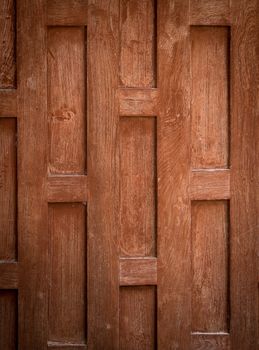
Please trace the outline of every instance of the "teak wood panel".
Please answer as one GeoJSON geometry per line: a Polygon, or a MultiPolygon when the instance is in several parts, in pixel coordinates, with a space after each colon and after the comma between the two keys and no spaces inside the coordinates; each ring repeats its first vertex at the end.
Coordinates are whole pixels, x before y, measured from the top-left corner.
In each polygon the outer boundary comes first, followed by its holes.
{"type": "Polygon", "coordinates": [[[2,0],[0,11],[0,143],[1,147],[0,222],[7,224],[1,226],[0,301],[0,349],[40,349],[171,349],[256,350],[258,339],[258,268],[256,264],[256,236],[258,225],[258,150],[257,85],[258,7],[257,0],[153,0],[92,0],[54,1],[2,0]]]}

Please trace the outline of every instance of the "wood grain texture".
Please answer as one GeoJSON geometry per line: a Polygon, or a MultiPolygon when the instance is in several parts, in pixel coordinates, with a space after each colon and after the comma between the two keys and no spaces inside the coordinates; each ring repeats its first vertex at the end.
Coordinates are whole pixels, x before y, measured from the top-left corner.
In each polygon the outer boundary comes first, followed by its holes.
{"type": "Polygon", "coordinates": [[[101,349],[109,349],[118,350],[119,346],[119,261],[118,257],[119,251],[118,243],[119,223],[119,151],[118,147],[119,107],[117,96],[119,66],[118,62],[119,52],[119,1],[88,0],[88,24],[87,31],[88,41],[87,45],[88,51],[87,69],[88,75],[87,99],[88,103],[88,147],[89,151],[87,160],[88,171],[88,271],[95,271],[88,274],[88,346],[90,350],[101,349]]]}
{"type": "Polygon", "coordinates": [[[158,89],[133,89],[121,88],[119,90],[120,116],[153,116],[157,116],[158,110],[158,89]]]}
{"type": "Polygon", "coordinates": [[[54,176],[48,177],[48,190],[47,188],[48,196],[48,202],[87,202],[87,176],[78,176],[54,176]]]}
{"type": "Polygon", "coordinates": [[[17,348],[17,296],[16,291],[8,290],[4,291],[0,291],[0,349],[7,350],[16,350],[17,348]]]}
{"type": "Polygon", "coordinates": [[[192,331],[205,332],[228,332],[228,282],[229,232],[229,210],[227,201],[196,201],[192,203],[192,271],[193,275],[192,286],[192,331]]]}
{"type": "Polygon", "coordinates": [[[18,264],[13,262],[1,262],[0,265],[0,290],[3,289],[17,289],[18,287],[18,264]]]}
{"type": "Polygon", "coordinates": [[[3,117],[17,117],[17,113],[16,94],[16,90],[4,90],[0,91],[0,118],[3,117]]]}
{"type": "Polygon", "coordinates": [[[120,84],[125,87],[155,87],[156,83],[156,44],[155,40],[156,30],[156,26],[155,22],[156,18],[155,0],[144,0],[140,1],[136,0],[121,0],[120,4],[120,84]]]}
{"type": "Polygon", "coordinates": [[[5,89],[14,88],[16,85],[16,66],[15,43],[15,33],[16,29],[15,16],[15,0],[2,0],[0,7],[0,88],[5,89]]]}
{"type": "Polygon", "coordinates": [[[48,348],[48,349],[65,350],[75,350],[80,349],[78,350],[83,350],[87,349],[87,345],[85,344],[68,343],[56,342],[48,342],[47,346],[48,348]]]}
{"type": "Polygon", "coordinates": [[[208,334],[200,333],[192,333],[191,342],[191,350],[229,350],[231,349],[230,344],[230,338],[229,334],[225,333],[206,333],[208,334]]]}
{"type": "Polygon", "coordinates": [[[208,170],[194,171],[191,173],[190,186],[190,196],[192,200],[207,200],[230,199],[230,170],[224,169],[226,170],[208,170]]]}
{"type": "Polygon", "coordinates": [[[258,64],[258,25],[259,13],[258,0],[244,1],[232,1],[232,14],[233,22],[231,36],[232,40],[231,49],[231,75],[232,79],[231,84],[232,117],[231,124],[231,204],[230,208],[231,224],[231,331],[231,347],[236,350],[254,350],[258,348],[258,309],[255,305],[257,298],[258,279],[256,267],[256,257],[258,253],[256,249],[256,244],[258,237],[258,220],[259,204],[258,185],[259,181],[258,136],[258,85],[255,77],[259,77],[258,64]]]}
{"type": "Polygon", "coordinates": [[[190,3],[190,24],[193,25],[227,25],[231,23],[230,0],[191,0],[190,3]]]}
{"type": "Polygon", "coordinates": [[[150,349],[148,350],[156,349],[156,287],[148,286],[146,287],[121,287],[120,290],[120,349],[127,350],[135,350],[150,349]]]}
{"type": "Polygon", "coordinates": [[[120,286],[141,285],[157,285],[157,258],[121,258],[120,261],[120,286]]]}
{"type": "Polygon", "coordinates": [[[18,225],[19,229],[18,240],[19,270],[19,291],[18,295],[19,313],[19,325],[18,329],[19,349],[45,349],[47,342],[47,312],[48,308],[47,299],[47,273],[48,251],[47,219],[48,211],[45,189],[45,180],[47,172],[47,148],[48,138],[47,115],[47,64],[46,54],[47,50],[46,39],[45,0],[23,0],[17,2],[17,22],[18,84],[17,115],[19,115],[18,132],[18,225]]]}
{"type": "Polygon", "coordinates": [[[86,79],[85,74],[85,33],[83,27],[50,27],[48,30],[48,109],[49,131],[50,142],[49,157],[49,171],[53,174],[84,174],[86,165],[86,129],[85,106],[85,83],[86,79]]]}
{"type": "Polygon", "coordinates": [[[229,32],[227,27],[203,27],[191,27],[192,82],[192,168],[224,168],[228,167],[229,161],[229,149],[228,145],[229,141],[229,96],[228,92],[229,80],[229,32]]]}
{"type": "Polygon", "coordinates": [[[81,26],[79,25],[85,26],[87,23],[87,1],[83,0],[47,0],[47,24],[54,26],[60,25],[61,26],[81,26]]]}
{"type": "Polygon", "coordinates": [[[127,118],[125,117],[120,119],[120,256],[154,256],[156,252],[156,120],[147,118],[127,118]]]}
{"type": "Polygon", "coordinates": [[[50,269],[49,302],[49,333],[48,340],[53,341],[78,342],[84,343],[86,338],[86,235],[86,209],[84,205],[80,203],[72,204],[68,203],[50,204],[49,209],[50,269]]]}
{"type": "Polygon", "coordinates": [[[158,84],[160,100],[158,122],[158,254],[158,348],[165,350],[190,349],[190,283],[191,279],[190,272],[190,204],[188,190],[189,185],[190,121],[190,54],[189,31],[189,0],[164,0],[158,2],[158,84]]]}
{"type": "Polygon", "coordinates": [[[16,145],[16,120],[13,118],[1,118],[0,121],[0,214],[0,260],[15,260],[17,255],[17,186],[16,145]]]}

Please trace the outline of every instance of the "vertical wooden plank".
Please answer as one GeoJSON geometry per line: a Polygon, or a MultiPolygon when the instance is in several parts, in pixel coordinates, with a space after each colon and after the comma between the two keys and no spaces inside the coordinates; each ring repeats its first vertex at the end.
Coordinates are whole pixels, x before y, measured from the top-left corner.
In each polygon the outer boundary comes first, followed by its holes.
{"type": "Polygon", "coordinates": [[[120,3],[120,65],[120,84],[125,87],[155,87],[156,83],[156,59],[155,54],[156,44],[155,39],[156,41],[156,15],[155,0],[144,0],[140,1],[136,0],[121,0],[120,3]]]}
{"type": "Polygon", "coordinates": [[[188,192],[190,161],[189,151],[190,103],[190,82],[189,78],[190,62],[189,24],[189,0],[165,0],[158,3],[158,85],[160,96],[160,114],[158,120],[158,347],[163,350],[170,349],[185,350],[190,348],[190,270],[190,207],[188,192]]]}
{"type": "Polygon", "coordinates": [[[45,11],[45,0],[32,1],[28,0],[18,0],[17,5],[18,34],[17,38],[18,50],[18,114],[20,118],[18,125],[18,214],[19,240],[18,244],[19,262],[19,345],[19,350],[36,349],[45,349],[47,340],[47,254],[48,250],[47,219],[48,211],[45,192],[45,179],[47,172],[47,105],[47,81],[45,11]]]}
{"type": "Polygon", "coordinates": [[[4,291],[0,291],[0,350],[17,350],[17,295],[16,291],[12,290],[6,290],[4,291]]]}
{"type": "Polygon", "coordinates": [[[192,222],[192,332],[216,333],[217,332],[228,332],[228,250],[228,228],[229,214],[227,201],[194,201],[192,204],[192,214],[191,218],[192,222]]]}
{"type": "Polygon", "coordinates": [[[17,227],[16,218],[17,198],[16,187],[17,183],[16,162],[16,120],[13,118],[0,118],[0,260],[15,260],[17,254],[16,250],[17,240],[17,227]]]}
{"type": "Polygon", "coordinates": [[[14,88],[16,84],[16,72],[15,37],[16,24],[15,21],[15,0],[2,0],[0,6],[0,88],[5,89],[10,88],[14,88]]]}
{"type": "Polygon", "coordinates": [[[85,83],[86,79],[85,72],[85,32],[84,27],[48,27],[48,111],[49,133],[49,171],[53,174],[84,174],[86,163],[86,137],[85,100],[85,83]]]}
{"type": "Polygon", "coordinates": [[[81,343],[84,344],[86,340],[86,255],[86,238],[85,205],[78,203],[73,204],[67,203],[59,203],[49,205],[49,228],[50,250],[50,266],[49,305],[49,330],[48,341],[81,343]]]}
{"type": "Polygon", "coordinates": [[[121,256],[154,256],[156,253],[156,158],[156,122],[155,118],[139,118],[125,117],[120,119],[120,246],[121,256]]]}
{"type": "Polygon", "coordinates": [[[232,13],[233,23],[232,27],[231,62],[231,96],[232,104],[231,137],[231,204],[230,208],[231,224],[231,338],[232,348],[236,350],[257,350],[258,332],[258,309],[255,305],[257,298],[258,279],[256,265],[256,242],[258,236],[258,220],[259,200],[258,191],[256,187],[259,182],[258,143],[258,89],[256,77],[258,77],[258,26],[259,12],[258,1],[254,0],[232,1],[232,13]]]}
{"type": "Polygon", "coordinates": [[[145,349],[152,350],[156,349],[156,287],[148,286],[140,286],[136,287],[120,287],[120,350],[141,350],[145,349]]]}
{"type": "Polygon", "coordinates": [[[118,86],[118,51],[119,1],[115,0],[110,2],[105,0],[89,0],[88,25],[88,65],[87,69],[88,75],[88,147],[91,151],[88,155],[88,184],[89,188],[88,205],[88,311],[88,343],[89,349],[118,349],[119,343],[119,303],[119,284],[118,235],[119,192],[118,173],[118,150],[116,146],[117,132],[119,120],[118,115],[118,102],[116,96],[116,90],[118,86]]]}
{"type": "Polygon", "coordinates": [[[228,27],[199,26],[191,28],[191,48],[192,80],[192,98],[191,105],[192,123],[191,127],[192,133],[191,137],[192,139],[192,168],[219,168],[228,167],[229,161],[229,93],[229,32],[228,27]]]}

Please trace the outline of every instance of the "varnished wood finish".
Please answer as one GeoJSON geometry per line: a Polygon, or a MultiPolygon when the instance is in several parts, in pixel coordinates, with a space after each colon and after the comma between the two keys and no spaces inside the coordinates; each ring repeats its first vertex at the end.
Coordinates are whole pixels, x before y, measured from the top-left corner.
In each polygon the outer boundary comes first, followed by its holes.
{"type": "Polygon", "coordinates": [[[17,256],[17,179],[16,181],[17,176],[16,137],[16,122],[15,118],[0,118],[0,260],[15,260],[17,256]]]}
{"type": "Polygon", "coordinates": [[[17,117],[17,113],[16,94],[16,90],[6,90],[8,89],[0,91],[0,118],[3,117],[17,117]]]}
{"type": "Polygon", "coordinates": [[[53,26],[85,26],[87,23],[87,9],[88,5],[86,0],[47,0],[47,24],[53,26]]]}
{"type": "Polygon", "coordinates": [[[33,1],[27,0],[17,1],[17,16],[18,24],[17,39],[18,61],[18,84],[17,115],[19,115],[18,132],[18,222],[19,231],[18,236],[19,286],[18,298],[19,350],[36,349],[45,349],[47,341],[47,315],[48,309],[47,298],[48,236],[47,232],[48,212],[45,189],[47,169],[47,149],[48,139],[47,116],[47,50],[45,22],[46,4],[44,0],[33,1]]]}
{"type": "Polygon", "coordinates": [[[258,99],[258,88],[255,77],[259,75],[258,68],[258,23],[259,10],[257,0],[248,1],[232,1],[232,15],[233,21],[231,50],[232,54],[231,77],[231,99],[232,103],[231,138],[231,202],[230,209],[231,231],[231,296],[231,347],[236,350],[255,350],[258,345],[258,306],[258,289],[258,277],[256,273],[256,244],[258,237],[258,218],[259,204],[258,185],[259,181],[258,138],[258,110],[256,103],[258,99]]]}
{"type": "Polygon", "coordinates": [[[165,350],[170,349],[189,349],[190,328],[190,206],[188,190],[189,184],[189,172],[190,164],[189,160],[190,98],[190,50],[188,21],[189,17],[189,4],[187,0],[175,1],[165,0],[158,2],[158,76],[159,102],[158,133],[158,276],[158,348],[165,350]]]}
{"type": "Polygon", "coordinates": [[[16,13],[15,4],[15,0],[2,0],[0,8],[0,88],[5,89],[14,88],[16,85],[16,65],[15,42],[15,34],[16,30],[15,11],[16,13]]]}
{"type": "Polygon", "coordinates": [[[88,248],[88,345],[89,349],[110,349],[117,350],[119,346],[119,261],[118,257],[119,211],[119,184],[118,180],[119,170],[119,156],[117,142],[118,138],[119,118],[118,113],[119,109],[116,91],[118,86],[119,28],[119,0],[109,2],[105,0],[89,0],[88,22],[88,58],[87,62],[88,82],[87,94],[88,108],[88,150],[92,150],[88,154],[87,162],[88,166],[88,248]]]}
{"type": "Polygon", "coordinates": [[[120,258],[120,286],[141,285],[157,285],[157,258],[153,258],[147,257],[149,258],[120,258]]]}

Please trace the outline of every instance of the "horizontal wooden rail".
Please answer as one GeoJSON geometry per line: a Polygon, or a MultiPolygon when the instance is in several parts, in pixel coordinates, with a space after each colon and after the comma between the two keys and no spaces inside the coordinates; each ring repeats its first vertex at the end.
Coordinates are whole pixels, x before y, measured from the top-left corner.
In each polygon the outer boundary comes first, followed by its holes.
{"type": "Polygon", "coordinates": [[[49,202],[87,202],[87,176],[73,175],[75,176],[51,176],[48,178],[47,197],[49,202]]]}
{"type": "Polygon", "coordinates": [[[191,334],[191,349],[194,350],[201,350],[199,349],[208,350],[230,350],[230,338],[228,333],[218,332],[220,333],[205,333],[195,332],[191,334]]]}
{"type": "Polygon", "coordinates": [[[56,349],[63,350],[63,349],[68,350],[72,350],[81,349],[79,350],[87,349],[87,345],[85,344],[81,344],[69,342],[64,342],[48,341],[47,346],[50,349],[56,349]]]}
{"type": "Polygon", "coordinates": [[[191,1],[190,4],[190,25],[230,25],[231,23],[230,9],[230,5],[229,1],[191,1]]]}
{"type": "Polygon", "coordinates": [[[0,262],[0,289],[17,289],[18,287],[18,263],[14,262],[0,262]]]}
{"type": "Polygon", "coordinates": [[[120,116],[157,116],[158,112],[158,93],[157,89],[144,89],[126,88],[122,88],[118,90],[119,98],[119,110],[120,116]]]}
{"type": "Polygon", "coordinates": [[[69,26],[85,26],[87,23],[87,1],[83,0],[47,0],[47,25],[56,26],[56,25],[69,26]]]}
{"type": "Polygon", "coordinates": [[[0,117],[17,117],[17,95],[16,90],[0,90],[0,117]]]}
{"type": "Polygon", "coordinates": [[[230,199],[230,170],[226,169],[222,170],[197,170],[192,171],[191,177],[191,181],[190,196],[192,200],[211,200],[230,199]]]}
{"type": "Polygon", "coordinates": [[[141,285],[157,285],[157,258],[120,258],[120,286],[141,285]]]}

